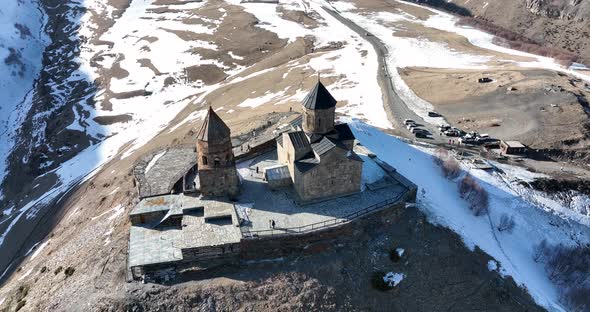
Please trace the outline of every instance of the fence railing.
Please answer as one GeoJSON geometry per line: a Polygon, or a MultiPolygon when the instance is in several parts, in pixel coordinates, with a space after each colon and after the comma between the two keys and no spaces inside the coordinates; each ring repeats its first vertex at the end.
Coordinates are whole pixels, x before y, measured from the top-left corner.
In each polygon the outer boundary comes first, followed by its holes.
{"type": "Polygon", "coordinates": [[[307,233],[341,225],[353,221],[371,213],[375,211],[396,203],[407,194],[408,190],[407,189],[394,197],[369,206],[344,216],[331,219],[314,223],[296,227],[286,228],[277,228],[265,230],[258,230],[252,231],[246,230],[242,230],[243,238],[248,239],[255,239],[261,237],[295,235],[307,233]]]}

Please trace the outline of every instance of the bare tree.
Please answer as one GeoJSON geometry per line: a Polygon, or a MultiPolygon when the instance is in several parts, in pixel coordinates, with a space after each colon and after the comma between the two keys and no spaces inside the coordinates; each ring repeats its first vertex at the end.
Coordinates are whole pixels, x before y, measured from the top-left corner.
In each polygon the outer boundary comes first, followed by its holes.
{"type": "Polygon", "coordinates": [[[534,246],[533,251],[533,260],[536,262],[545,262],[549,249],[549,247],[546,239],[543,239],[540,243],[534,246]]]}
{"type": "Polygon", "coordinates": [[[436,150],[434,157],[434,162],[441,167],[444,176],[449,179],[452,180],[456,178],[460,175],[461,171],[459,163],[455,160],[453,156],[449,154],[447,150],[443,148],[440,148],[436,150]]]}
{"type": "Polygon", "coordinates": [[[511,233],[515,226],[515,222],[513,217],[509,216],[505,213],[501,216],[499,225],[497,227],[498,231],[502,232],[505,231],[509,233],[511,233]]]}
{"type": "Polygon", "coordinates": [[[590,306],[590,246],[576,246],[550,245],[543,239],[535,248],[533,256],[536,262],[543,262],[549,278],[555,283],[560,286],[561,294],[561,301],[568,306],[571,311],[587,311],[590,306]]]}
{"type": "Polygon", "coordinates": [[[482,187],[479,184],[471,175],[467,174],[459,183],[459,188],[460,196],[464,199],[469,203],[469,208],[471,209],[475,216],[480,216],[488,213],[489,205],[489,199],[487,191],[482,187]]]}

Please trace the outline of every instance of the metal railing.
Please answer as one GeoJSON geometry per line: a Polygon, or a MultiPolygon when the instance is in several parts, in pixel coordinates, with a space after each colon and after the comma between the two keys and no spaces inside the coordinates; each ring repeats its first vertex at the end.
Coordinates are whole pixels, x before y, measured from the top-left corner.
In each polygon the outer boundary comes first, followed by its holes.
{"type": "Polygon", "coordinates": [[[308,233],[348,223],[367,215],[375,211],[396,203],[407,194],[408,190],[407,189],[394,197],[369,206],[344,216],[327,220],[301,226],[288,228],[277,228],[265,230],[258,230],[252,231],[248,230],[242,231],[243,238],[248,239],[255,239],[260,237],[296,235],[308,233]]]}

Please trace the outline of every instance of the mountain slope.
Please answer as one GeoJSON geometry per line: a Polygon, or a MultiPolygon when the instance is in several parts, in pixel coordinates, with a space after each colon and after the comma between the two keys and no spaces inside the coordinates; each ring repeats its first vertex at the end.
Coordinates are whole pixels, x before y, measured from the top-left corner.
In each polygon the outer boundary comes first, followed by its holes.
{"type": "Polygon", "coordinates": [[[413,2],[430,5],[460,14],[478,17],[491,23],[527,37],[543,45],[572,52],[580,56],[583,62],[590,63],[590,2],[581,0],[570,1],[566,0],[556,0],[552,1],[542,0],[457,0],[453,1],[429,0],[410,0],[413,2]]]}

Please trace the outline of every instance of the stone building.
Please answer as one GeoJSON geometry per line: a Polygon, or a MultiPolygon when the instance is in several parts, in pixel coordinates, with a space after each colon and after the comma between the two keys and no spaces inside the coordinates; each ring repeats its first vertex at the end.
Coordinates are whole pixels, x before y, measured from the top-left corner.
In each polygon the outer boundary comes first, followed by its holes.
{"type": "Polygon", "coordinates": [[[501,141],[500,146],[501,152],[506,155],[521,155],[526,153],[526,146],[521,143],[522,142],[516,141],[501,141]]]}
{"type": "Polygon", "coordinates": [[[203,195],[208,196],[236,196],[239,192],[239,180],[236,169],[234,155],[232,150],[231,135],[229,127],[223,121],[210,107],[206,117],[197,135],[197,149],[198,187],[203,195]]]}
{"type": "Polygon", "coordinates": [[[284,133],[277,139],[277,151],[279,163],[287,167],[295,190],[302,201],[308,201],[352,194],[361,191],[362,160],[353,150],[355,138],[348,124],[335,124],[335,110],[337,102],[322,83],[319,81],[302,102],[304,108],[302,129],[284,133]]]}

